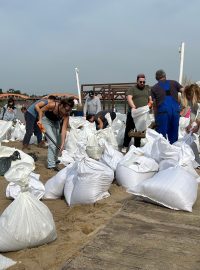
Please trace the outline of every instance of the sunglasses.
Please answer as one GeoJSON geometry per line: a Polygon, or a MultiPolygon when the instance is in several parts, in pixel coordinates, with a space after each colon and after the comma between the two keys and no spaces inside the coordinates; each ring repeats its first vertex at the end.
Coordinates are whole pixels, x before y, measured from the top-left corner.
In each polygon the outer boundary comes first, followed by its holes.
{"type": "Polygon", "coordinates": [[[145,81],[139,81],[140,84],[145,84],[145,81]]]}

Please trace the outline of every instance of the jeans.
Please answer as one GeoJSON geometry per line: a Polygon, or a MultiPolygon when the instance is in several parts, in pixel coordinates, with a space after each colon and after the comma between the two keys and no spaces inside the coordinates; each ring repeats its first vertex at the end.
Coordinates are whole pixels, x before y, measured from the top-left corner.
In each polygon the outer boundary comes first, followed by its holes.
{"type": "MultiPolygon", "coordinates": [[[[42,119],[42,123],[44,126],[46,130],[46,132],[59,146],[60,140],[60,122],[58,121],[52,121],[48,119],[48,118],[44,116],[42,119]]],[[[46,137],[48,142],[48,146],[47,163],[47,167],[50,168],[56,167],[56,163],[58,154],[58,150],[53,142],[47,137],[46,137]]]]}
{"type": "Polygon", "coordinates": [[[23,145],[28,145],[30,141],[32,135],[34,132],[34,134],[37,138],[38,145],[42,140],[42,134],[37,124],[37,120],[32,114],[27,111],[24,116],[25,117],[26,125],[26,132],[23,141],[23,145]]]}
{"type": "MultiPolygon", "coordinates": [[[[125,130],[124,139],[123,147],[128,147],[130,143],[131,139],[132,138],[128,136],[128,134],[130,130],[134,130],[135,128],[135,124],[132,117],[131,112],[131,111],[127,113],[126,126],[125,130]]],[[[134,140],[134,146],[139,147],[140,147],[141,142],[141,138],[135,137],[134,140]]]]}

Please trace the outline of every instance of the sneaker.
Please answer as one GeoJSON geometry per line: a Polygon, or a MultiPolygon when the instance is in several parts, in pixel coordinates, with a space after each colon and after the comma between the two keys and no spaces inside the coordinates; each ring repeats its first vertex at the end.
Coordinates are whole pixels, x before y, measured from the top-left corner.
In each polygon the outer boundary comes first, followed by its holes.
{"type": "Polygon", "coordinates": [[[52,167],[47,169],[52,170],[58,172],[61,170],[57,167],[52,167]]]}
{"type": "Polygon", "coordinates": [[[128,147],[123,147],[121,150],[122,153],[125,154],[127,153],[128,149],[128,147]]]}
{"type": "Polygon", "coordinates": [[[44,141],[41,141],[37,146],[40,148],[45,148],[45,150],[48,146],[47,147],[44,141]]]}

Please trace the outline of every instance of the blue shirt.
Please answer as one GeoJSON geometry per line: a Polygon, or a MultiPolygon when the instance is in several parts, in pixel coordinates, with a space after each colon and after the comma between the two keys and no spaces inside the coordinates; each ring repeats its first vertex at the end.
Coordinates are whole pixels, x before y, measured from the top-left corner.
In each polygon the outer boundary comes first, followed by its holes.
{"type": "Polygon", "coordinates": [[[29,106],[27,110],[30,114],[34,116],[34,118],[37,118],[38,117],[38,113],[35,108],[35,105],[40,102],[42,102],[40,101],[44,102],[44,103],[43,107],[44,106],[48,104],[48,100],[46,100],[42,99],[44,100],[39,100],[35,102],[31,105],[29,106]]]}

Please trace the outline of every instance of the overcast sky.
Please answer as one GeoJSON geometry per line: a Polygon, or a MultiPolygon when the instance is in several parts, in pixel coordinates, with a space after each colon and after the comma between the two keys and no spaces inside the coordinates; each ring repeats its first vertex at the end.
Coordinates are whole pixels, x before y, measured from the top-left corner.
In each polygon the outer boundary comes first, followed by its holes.
{"type": "Polygon", "coordinates": [[[65,92],[76,93],[77,89],[74,68],[79,67],[80,84],[85,83],[134,82],[138,73],[145,73],[147,77],[147,83],[151,85],[155,83],[154,75],[156,70],[161,68],[165,70],[169,79],[178,80],[180,61],[179,46],[183,40],[185,44],[184,76],[193,81],[200,81],[200,60],[199,56],[200,46],[200,21],[199,17],[200,5],[200,0],[62,0],[0,0],[0,88],[6,91],[10,88],[18,89],[29,94],[41,94],[55,92],[65,92]]]}

